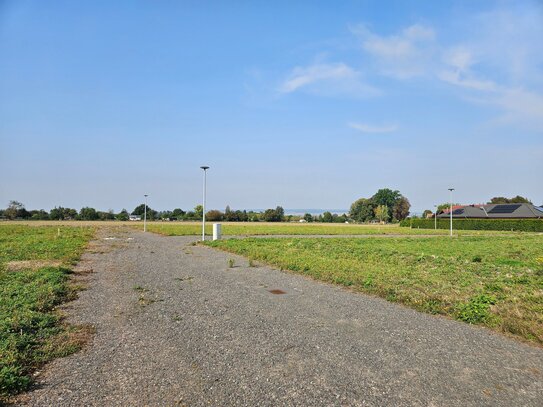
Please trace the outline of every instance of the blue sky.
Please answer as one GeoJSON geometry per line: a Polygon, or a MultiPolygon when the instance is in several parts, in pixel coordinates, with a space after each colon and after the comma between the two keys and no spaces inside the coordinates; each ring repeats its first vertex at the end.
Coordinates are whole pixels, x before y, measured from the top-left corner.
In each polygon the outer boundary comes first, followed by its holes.
{"type": "Polygon", "coordinates": [[[221,2],[0,1],[0,207],[15,199],[33,208],[92,206],[102,210],[133,209],[147,192],[153,209],[190,208],[201,202],[201,165],[208,164],[208,208],[261,208],[347,208],[357,198],[370,196],[381,187],[397,189],[410,199],[415,212],[448,200],[448,187],[455,186],[455,201],[480,204],[495,196],[525,195],[540,205],[543,201],[543,4],[536,1],[459,1],[221,2]]]}

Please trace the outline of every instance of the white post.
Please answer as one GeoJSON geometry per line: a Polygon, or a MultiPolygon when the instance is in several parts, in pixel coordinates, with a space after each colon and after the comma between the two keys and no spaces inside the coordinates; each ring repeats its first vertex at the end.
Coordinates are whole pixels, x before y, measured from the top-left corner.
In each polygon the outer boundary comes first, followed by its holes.
{"type": "Polygon", "coordinates": [[[213,240],[220,240],[221,238],[222,233],[221,232],[221,224],[219,223],[214,223],[213,226],[213,240]]]}
{"type": "Polygon", "coordinates": [[[453,195],[454,188],[449,188],[450,194],[450,235],[452,238],[453,234],[453,199],[452,195],[453,195]]]}
{"type": "Polygon", "coordinates": [[[203,169],[204,173],[203,184],[203,203],[202,207],[203,211],[202,222],[202,241],[205,241],[205,216],[206,196],[206,170],[210,168],[207,166],[202,166],[199,168],[203,169]]]}
{"type": "Polygon", "coordinates": [[[145,194],[144,197],[145,197],[144,212],[144,232],[146,232],[146,216],[147,200],[147,196],[149,195],[145,194]]]}

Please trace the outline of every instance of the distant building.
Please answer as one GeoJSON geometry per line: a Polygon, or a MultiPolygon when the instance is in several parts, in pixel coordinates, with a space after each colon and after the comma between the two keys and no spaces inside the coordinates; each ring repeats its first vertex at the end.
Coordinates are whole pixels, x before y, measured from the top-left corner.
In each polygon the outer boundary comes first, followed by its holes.
{"type": "Polygon", "coordinates": [[[129,215],[129,220],[132,221],[141,221],[141,216],[139,215],[129,215]]]}
{"type": "MultiPolygon", "coordinates": [[[[453,206],[452,217],[460,219],[465,218],[490,219],[543,219],[543,208],[532,205],[534,204],[520,203],[509,203],[507,204],[493,204],[479,205],[453,206]]],[[[450,210],[446,209],[443,213],[437,215],[437,218],[450,218],[450,210]]]]}

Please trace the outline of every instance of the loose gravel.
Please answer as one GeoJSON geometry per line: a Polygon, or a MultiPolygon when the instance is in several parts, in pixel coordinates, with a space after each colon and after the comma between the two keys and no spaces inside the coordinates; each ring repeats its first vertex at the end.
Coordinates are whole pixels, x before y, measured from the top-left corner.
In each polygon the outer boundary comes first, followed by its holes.
{"type": "Polygon", "coordinates": [[[71,323],[95,325],[96,335],[84,350],[49,364],[37,378],[36,388],[20,400],[21,405],[38,406],[443,406],[543,406],[543,350],[463,323],[419,313],[402,306],[264,266],[250,267],[246,259],[201,246],[192,246],[195,237],[164,237],[156,234],[118,231],[108,239],[103,238],[83,258],[79,268],[94,271],[84,277],[89,288],[65,308],[71,323]]]}

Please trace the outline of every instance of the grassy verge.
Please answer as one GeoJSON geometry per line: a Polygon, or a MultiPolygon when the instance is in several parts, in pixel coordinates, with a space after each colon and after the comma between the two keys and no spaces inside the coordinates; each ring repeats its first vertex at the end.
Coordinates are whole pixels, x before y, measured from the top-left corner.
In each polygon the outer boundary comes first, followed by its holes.
{"type": "MultiPolygon", "coordinates": [[[[297,223],[232,222],[221,222],[222,226],[222,233],[225,235],[248,236],[257,235],[445,235],[449,233],[447,230],[437,230],[402,228],[398,224],[392,225],[371,225],[349,224],[297,223]]],[[[194,235],[201,234],[201,223],[193,222],[149,222],[147,228],[149,231],[169,236],[194,235]]],[[[464,231],[456,232],[454,233],[469,234],[488,234],[493,232],[484,232],[464,231]]],[[[206,234],[211,235],[212,231],[212,227],[211,223],[206,223],[206,234]]],[[[131,226],[138,228],[144,228],[142,224],[131,224],[131,226]]]]}
{"type": "Polygon", "coordinates": [[[23,225],[0,225],[0,404],[10,396],[27,388],[31,382],[31,373],[41,364],[56,357],[67,355],[78,349],[81,342],[78,337],[82,335],[81,330],[63,325],[59,314],[54,308],[68,299],[73,298],[74,293],[69,284],[70,266],[74,264],[82,253],[93,232],[90,228],[79,228],[61,227],[59,235],[57,227],[31,227],[23,225]]]}
{"type": "Polygon", "coordinates": [[[352,287],[360,291],[378,295],[388,300],[402,303],[424,312],[447,315],[465,322],[481,325],[543,345],[543,236],[526,234],[518,236],[482,236],[451,238],[370,238],[366,239],[346,238],[320,239],[316,238],[252,239],[237,239],[207,242],[207,245],[241,255],[321,280],[352,287]]]}

